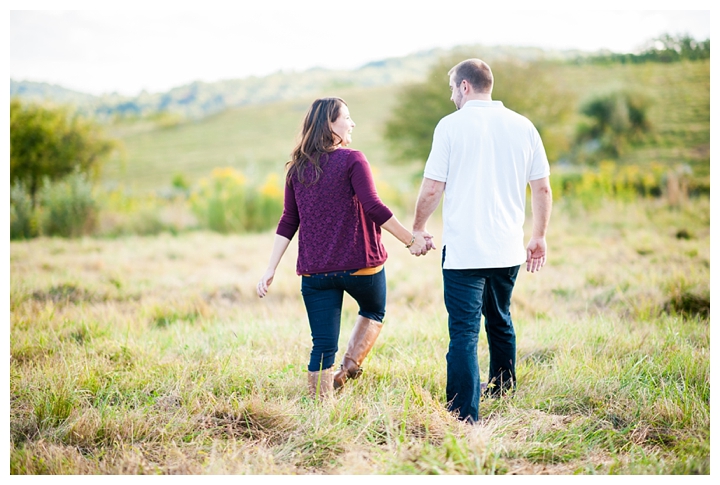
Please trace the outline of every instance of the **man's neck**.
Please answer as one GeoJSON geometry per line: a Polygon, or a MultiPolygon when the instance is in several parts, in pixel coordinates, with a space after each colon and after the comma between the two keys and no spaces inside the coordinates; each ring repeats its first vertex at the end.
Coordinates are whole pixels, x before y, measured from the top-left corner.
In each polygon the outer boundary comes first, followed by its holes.
{"type": "Polygon", "coordinates": [[[472,92],[467,94],[462,102],[462,106],[458,109],[461,109],[468,101],[472,101],[476,100],[481,101],[492,101],[491,94],[489,93],[480,93],[472,92]]]}
{"type": "Polygon", "coordinates": [[[478,93],[472,92],[474,93],[469,93],[466,97],[466,101],[476,100],[485,101],[492,101],[491,94],[492,93],[478,93]]]}

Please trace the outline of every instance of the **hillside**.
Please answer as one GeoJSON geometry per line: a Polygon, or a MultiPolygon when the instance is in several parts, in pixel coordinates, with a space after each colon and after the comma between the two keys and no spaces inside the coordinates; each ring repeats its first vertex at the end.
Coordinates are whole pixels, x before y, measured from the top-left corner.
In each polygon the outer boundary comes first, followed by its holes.
{"type": "Polygon", "coordinates": [[[656,161],[665,165],[684,163],[689,164],[697,174],[709,175],[710,129],[710,61],[685,62],[675,63],[618,64],[566,67],[567,74],[562,80],[568,91],[576,94],[579,104],[592,95],[615,90],[627,89],[642,93],[650,98],[651,104],[648,115],[652,126],[651,138],[622,157],[622,163],[642,164],[649,161],[656,161]]]}
{"type": "Polygon", "coordinates": [[[136,96],[122,96],[115,93],[98,96],[73,91],[60,86],[28,81],[11,80],[10,94],[26,100],[73,104],[82,112],[102,121],[111,121],[119,118],[130,119],[147,118],[162,112],[171,119],[197,119],[235,107],[302,98],[341,88],[367,88],[393,85],[422,80],[430,66],[440,58],[458,49],[472,49],[484,58],[489,60],[505,57],[528,60],[541,58],[552,59],[572,59],[589,54],[576,51],[545,51],[537,47],[473,46],[460,46],[453,49],[435,49],[417,52],[404,57],[388,58],[371,62],[353,70],[332,70],[317,68],[299,72],[291,71],[279,71],[267,76],[225,80],[211,83],[199,81],[177,87],[162,93],[141,92],[136,96]]]}
{"type": "MultiPolygon", "coordinates": [[[[262,179],[269,172],[281,172],[292,148],[303,116],[314,96],[304,96],[293,100],[246,106],[230,109],[204,119],[167,126],[150,121],[114,125],[110,133],[122,140],[125,153],[108,163],[102,180],[111,183],[119,182],[142,190],[160,188],[169,184],[174,174],[182,173],[194,182],[218,166],[230,166],[241,170],[250,178],[262,179]]],[[[628,89],[642,91],[652,99],[649,115],[654,131],[653,137],[622,156],[620,163],[645,164],[655,162],[667,165],[688,164],[696,174],[709,177],[710,113],[709,61],[696,62],[595,65],[565,64],[561,66],[557,81],[578,106],[589,97],[605,91],[628,89]]],[[[355,124],[353,147],[364,151],[373,165],[395,183],[407,178],[408,170],[392,163],[387,145],[382,137],[383,129],[402,84],[376,87],[337,87],[323,91],[322,95],[340,95],[348,101],[355,124]]],[[[569,138],[580,118],[579,113],[568,121],[564,131],[569,138]]]]}
{"type": "MultiPolygon", "coordinates": [[[[230,109],[203,119],[161,128],[152,123],[116,125],[109,133],[123,141],[124,153],[107,164],[103,177],[104,182],[119,182],[139,190],[156,189],[169,185],[174,174],[184,174],[193,184],[216,167],[232,167],[241,171],[251,180],[262,180],[270,172],[281,173],[293,147],[304,115],[313,97],[230,109]]],[[[348,102],[355,124],[353,148],[364,151],[370,160],[381,166],[389,165],[386,147],[382,138],[382,126],[390,112],[386,108],[393,103],[397,86],[367,88],[338,88],[326,94],[341,96],[348,102]]]]}

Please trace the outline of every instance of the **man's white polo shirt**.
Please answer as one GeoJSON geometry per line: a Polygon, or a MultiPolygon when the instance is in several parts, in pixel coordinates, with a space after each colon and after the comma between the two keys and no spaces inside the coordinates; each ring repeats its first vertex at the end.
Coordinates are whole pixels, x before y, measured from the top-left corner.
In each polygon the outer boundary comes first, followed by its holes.
{"type": "Polygon", "coordinates": [[[526,190],[528,182],[550,176],[549,163],[538,131],[527,118],[507,108],[499,101],[470,100],[459,110],[443,118],[435,129],[431,151],[424,172],[426,178],[446,183],[443,207],[443,244],[446,249],[444,269],[493,268],[521,265],[526,259],[523,226],[525,219],[526,190]]]}

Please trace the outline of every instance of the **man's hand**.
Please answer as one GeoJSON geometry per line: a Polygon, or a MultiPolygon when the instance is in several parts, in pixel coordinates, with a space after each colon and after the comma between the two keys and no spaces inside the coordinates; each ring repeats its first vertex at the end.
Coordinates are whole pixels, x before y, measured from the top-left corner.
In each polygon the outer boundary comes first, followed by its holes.
{"type": "Polygon", "coordinates": [[[546,264],[547,251],[545,239],[552,209],[552,192],[548,176],[544,178],[530,181],[530,185],[532,194],[532,203],[533,223],[532,236],[527,247],[527,271],[532,272],[539,271],[546,264]]]}
{"type": "Polygon", "coordinates": [[[436,249],[433,240],[433,236],[429,233],[425,231],[414,231],[413,235],[415,238],[415,243],[411,246],[410,251],[413,255],[417,256],[426,255],[429,250],[436,249]]]}
{"type": "Polygon", "coordinates": [[[545,237],[539,238],[534,237],[530,239],[527,248],[527,271],[533,273],[540,270],[545,265],[547,252],[545,237]]]}
{"type": "Polygon", "coordinates": [[[445,183],[430,179],[424,178],[422,183],[416,204],[413,226],[413,234],[417,240],[424,240],[425,244],[421,251],[413,254],[417,256],[424,255],[432,249],[436,249],[433,240],[433,236],[425,230],[428,219],[438,206],[444,192],[445,187],[445,183]]]}

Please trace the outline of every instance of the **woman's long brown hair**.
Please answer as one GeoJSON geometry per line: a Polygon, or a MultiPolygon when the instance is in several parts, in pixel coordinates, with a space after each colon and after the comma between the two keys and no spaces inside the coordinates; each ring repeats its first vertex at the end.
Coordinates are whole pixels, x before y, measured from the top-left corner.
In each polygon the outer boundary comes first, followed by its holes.
{"type": "Polygon", "coordinates": [[[332,122],[336,121],[340,113],[341,105],[348,105],[343,99],[335,97],[316,99],[306,114],[302,128],[300,141],[292,153],[291,160],[287,162],[287,181],[296,174],[299,182],[308,185],[316,183],[322,172],[320,165],[320,157],[324,154],[334,150],[339,140],[338,135],[333,132],[330,126],[332,122]],[[305,181],[305,173],[308,166],[314,167],[314,174],[311,181],[305,181]]]}

